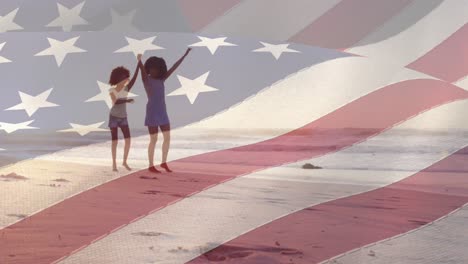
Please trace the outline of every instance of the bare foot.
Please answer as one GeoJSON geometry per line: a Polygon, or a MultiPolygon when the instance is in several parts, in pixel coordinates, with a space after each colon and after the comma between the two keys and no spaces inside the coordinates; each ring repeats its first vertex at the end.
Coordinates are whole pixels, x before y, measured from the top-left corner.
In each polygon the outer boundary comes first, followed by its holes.
{"type": "Polygon", "coordinates": [[[153,166],[152,166],[148,168],[149,171],[153,173],[162,173],[158,170],[153,166]]]}
{"type": "Polygon", "coordinates": [[[172,172],[172,170],[168,167],[167,163],[163,163],[159,166],[162,168],[166,170],[166,172],[172,172]]]}
{"type": "Polygon", "coordinates": [[[117,166],[115,164],[113,167],[113,171],[116,172],[118,172],[117,166]]]}
{"type": "Polygon", "coordinates": [[[129,171],[133,170],[128,166],[128,164],[127,163],[123,163],[122,165],[129,171]]]}

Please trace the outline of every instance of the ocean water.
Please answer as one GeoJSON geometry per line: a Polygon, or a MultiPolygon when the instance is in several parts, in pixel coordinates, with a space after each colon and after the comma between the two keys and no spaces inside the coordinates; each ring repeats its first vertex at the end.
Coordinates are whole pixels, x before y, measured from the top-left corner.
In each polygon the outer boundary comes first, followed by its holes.
{"type": "MultiPolygon", "coordinates": [[[[433,131],[411,130],[392,130],[388,133],[384,132],[377,136],[374,135],[375,130],[369,129],[337,129],[313,131],[313,142],[310,135],[294,135],[294,137],[303,137],[302,144],[269,145],[250,149],[260,153],[291,151],[308,151],[325,148],[330,153],[338,151],[350,157],[345,162],[328,169],[353,170],[402,170],[411,169],[411,166],[396,167],[391,164],[382,164],[376,165],[369,161],[375,155],[380,155],[384,154],[390,157],[395,155],[399,155],[421,160],[426,156],[436,155],[446,156],[468,144],[468,131],[433,131]],[[356,144],[351,148],[344,148],[340,142],[363,136],[371,136],[362,144],[356,144]]],[[[83,137],[75,134],[63,133],[19,133],[8,137],[8,141],[2,141],[0,145],[5,151],[0,151],[0,167],[24,160],[49,154],[68,149],[101,143],[110,145],[108,132],[92,133],[83,137]]],[[[206,152],[236,147],[249,143],[259,142],[287,132],[283,131],[260,130],[256,131],[211,130],[209,131],[192,131],[185,133],[173,133],[171,144],[171,150],[202,150],[206,152]]],[[[145,152],[148,137],[139,135],[144,135],[146,131],[137,131],[132,135],[138,135],[133,139],[132,152],[145,152]]]]}

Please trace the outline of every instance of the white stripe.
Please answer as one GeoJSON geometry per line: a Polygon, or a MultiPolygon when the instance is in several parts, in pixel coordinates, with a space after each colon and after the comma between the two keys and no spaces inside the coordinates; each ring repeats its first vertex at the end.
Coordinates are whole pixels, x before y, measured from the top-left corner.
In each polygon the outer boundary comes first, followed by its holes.
{"type": "MultiPolygon", "coordinates": [[[[468,0],[451,0],[444,1],[436,8],[432,12],[410,27],[397,35],[376,43],[371,41],[383,32],[398,25],[404,21],[402,17],[410,16],[409,12],[413,12],[414,9],[410,6],[397,15],[380,29],[372,33],[361,41],[355,47],[348,50],[350,53],[371,57],[380,61],[401,66],[405,66],[419,58],[441,43],[468,22],[468,17],[466,10],[468,10],[468,0]],[[373,44],[363,45],[361,43],[369,43],[373,44]]],[[[421,5],[428,4],[426,1],[415,1],[415,4],[421,5]]]]}
{"type": "Polygon", "coordinates": [[[342,0],[313,0],[315,1],[305,0],[286,1],[278,0],[257,0],[255,1],[244,1],[233,8],[228,12],[211,23],[200,31],[204,34],[219,34],[229,36],[251,37],[257,39],[285,41],[290,38],[303,29],[341,1],[342,0]]]}
{"type": "MultiPolygon", "coordinates": [[[[254,143],[283,134],[286,130],[298,128],[358,98],[389,84],[411,79],[423,78],[425,76],[408,69],[395,69],[385,66],[379,68],[378,64],[365,58],[348,57],[325,62],[308,68],[290,76],[240,104],[214,117],[203,121],[198,124],[174,131],[170,159],[177,159],[216,150],[224,149],[254,143]],[[238,124],[242,124],[246,130],[237,132],[238,124]],[[254,134],[264,129],[268,130],[266,134],[254,134]],[[218,132],[217,128],[225,128],[229,130],[218,132]],[[201,139],[198,135],[205,135],[205,140],[201,139]],[[291,113],[296,113],[293,119],[291,113]],[[232,138],[233,134],[239,138],[232,138]]],[[[0,210],[6,214],[0,215],[0,227],[14,223],[17,219],[7,215],[15,214],[30,215],[83,191],[127,174],[124,170],[115,175],[110,170],[110,142],[64,150],[0,169],[0,174],[8,174],[12,172],[28,177],[29,180],[12,183],[0,181],[0,188],[2,188],[0,210]],[[68,183],[54,182],[53,179],[67,178],[68,183]],[[52,183],[61,187],[50,187],[52,183]]],[[[136,169],[143,169],[147,163],[146,150],[147,136],[133,138],[130,164],[136,169]]]]}
{"type": "Polygon", "coordinates": [[[468,91],[468,76],[466,76],[462,78],[455,83],[455,85],[468,91]]]}
{"type": "Polygon", "coordinates": [[[424,74],[398,67],[398,68],[365,58],[357,57],[348,57],[328,61],[306,69],[292,75],[285,80],[275,84],[251,98],[228,110],[222,115],[215,116],[203,122],[194,125],[193,127],[204,129],[237,129],[240,124],[250,130],[276,129],[280,128],[284,131],[300,127],[329,113],[344,105],[384,86],[406,80],[424,78],[432,78],[424,74]],[[254,114],[256,118],[247,118],[254,114]],[[292,119],[290,113],[294,114],[292,119]]]}
{"type": "MultiPolygon", "coordinates": [[[[448,114],[460,114],[460,109],[468,109],[468,102],[455,102],[426,112],[365,142],[339,152],[310,160],[311,163],[333,169],[315,170],[303,170],[299,168],[303,162],[282,167],[269,169],[230,181],[202,192],[156,212],[108,236],[62,262],[67,264],[92,262],[107,263],[127,263],[132,260],[138,263],[184,263],[217,246],[283,216],[310,206],[375,189],[399,181],[436,162],[468,144],[468,138],[452,134],[447,135],[439,134],[420,135],[416,132],[409,135],[402,134],[402,130],[418,127],[418,123],[431,121],[433,115],[448,114]],[[394,152],[383,152],[370,153],[366,150],[377,146],[394,149],[394,152]],[[422,146],[431,146],[427,154],[414,151],[422,146]],[[162,233],[157,236],[143,236],[144,232],[162,233]]],[[[444,129],[444,124],[440,123],[439,128],[444,129]]]]}
{"type": "Polygon", "coordinates": [[[351,264],[368,263],[378,264],[391,263],[419,264],[432,263],[468,263],[468,251],[465,249],[468,244],[468,227],[467,223],[468,215],[468,204],[443,218],[415,230],[396,237],[354,250],[343,255],[324,262],[325,263],[347,263],[351,264]]]}

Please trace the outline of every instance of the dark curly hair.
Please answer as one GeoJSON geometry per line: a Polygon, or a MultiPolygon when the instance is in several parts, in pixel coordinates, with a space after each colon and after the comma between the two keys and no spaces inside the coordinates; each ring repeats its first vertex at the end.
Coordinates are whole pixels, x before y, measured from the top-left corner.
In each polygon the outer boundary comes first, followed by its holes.
{"type": "Polygon", "coordinates": [[[151,69],[158,69],[158,76],[156,76],[154,77],[161,78],[166,75],[167,71],[167,67],[166,63],[164,59],[160,57],[153,56],[149,58],[148,58],[145,63],[144,65],[145,69],[148,74],[151,74],[151,69]]]}
{"type": "Polygon", "coordinates": [[[130,77],[130,73],[128,69],[122,66],[120,66],[113,69],[110,76],[109,83],[111,85],[115,85],[117,84],[123,80],[130,77]]]}

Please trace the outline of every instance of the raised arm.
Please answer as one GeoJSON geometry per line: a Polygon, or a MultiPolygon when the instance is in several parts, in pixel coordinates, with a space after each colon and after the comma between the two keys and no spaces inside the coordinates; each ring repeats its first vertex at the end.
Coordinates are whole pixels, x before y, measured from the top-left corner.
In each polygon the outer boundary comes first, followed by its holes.
{"type": "Polygon", "coordinates": [[[141,59],[142,59],[142,54],[138,54],[137,57],[138,62],[138,66],[141,72],[142,81],[145,83],[147,81],[148,77],[148,75],[144,66],[141,59]]]}
{"type": "Polygon", "coordinates": [[[148,79],[148,75],[144,66],[141,60],[142,58],[142,54],[138,54],[137,58],[138,62],[138,66],[141,72],[142,81],[144,85],[145,90],[148,96],[150,95],[150,91],[148,89],[146,84],[148,79]]]}
{"type": "Polygon", "coordinates": [[[145,87],[146,95],[148,95],[149,97],[150,92],[147,85],[146,84],[148,81],[148,73],[146,72],[145,65],[144,66],[142,61],[141,63],[141,54],[138,54],[137,58],[138,60],[138,67],[140,68],[141,74],[141,80],[143,83],[143,87],[145,87]]]}
{"type": "Polygon", "coordinates": [[[164,77],[164,81],[165,80],[171,76],[174,71],[178,68],[185,58],[189,53],[191,50],[191,48],[188,48],[183,56],[169,69],[164,77]]]}
{"type": "Polygon", "coordinates": [[[132,78],[129,82],[127,86],[129,91],[130,91],[135,83],[137,77],[140,69],[139,63],[138,62],[134,73],[134,74],[132,78]]]}

